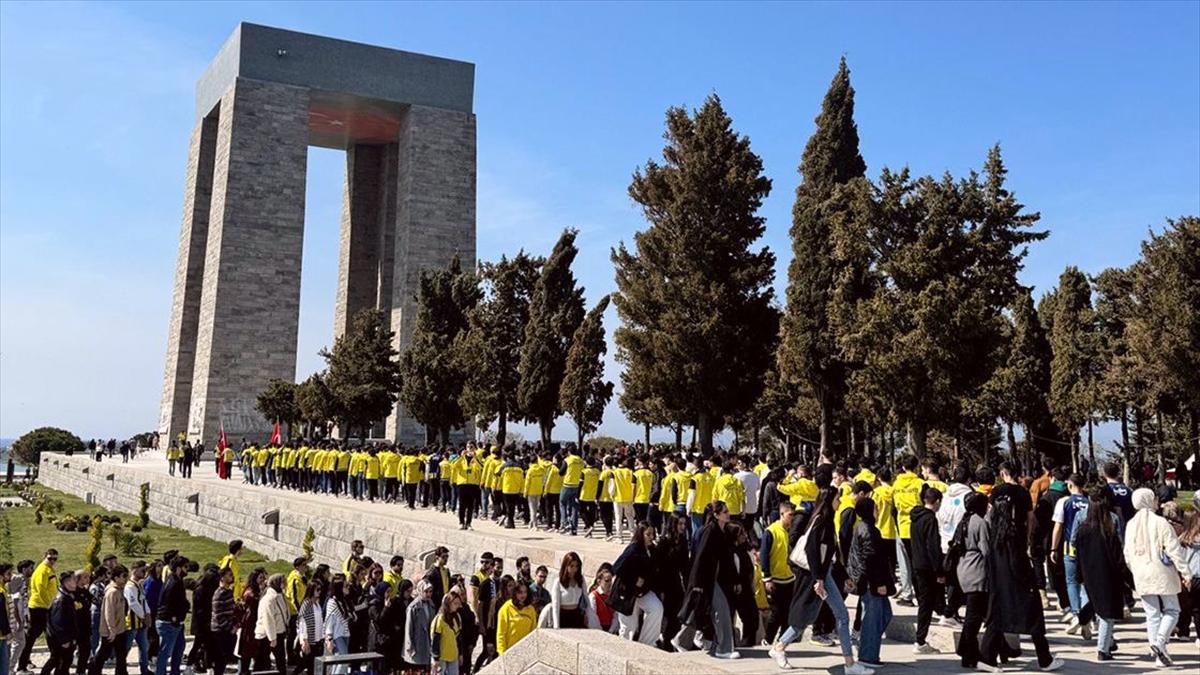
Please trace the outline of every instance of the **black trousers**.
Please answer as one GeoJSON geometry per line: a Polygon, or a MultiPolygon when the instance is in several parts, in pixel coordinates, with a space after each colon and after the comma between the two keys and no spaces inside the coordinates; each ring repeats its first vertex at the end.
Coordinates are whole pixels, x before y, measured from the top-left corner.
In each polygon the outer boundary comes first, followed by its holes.
{"type": "Polygon", "coordinates": [[[753,591],[745,590],[740,594],[729,598],[732,609],[731,614],[736,614],[740,619],[742,628],[741,647],[756,647],[756,638],[759,625],[759,615],[753,591]]]}
{"type": "Polygon", "coordinates": [[[49,610],[44,608],[30,608],[30,625],[25,644],[22,651],[17,660],[18,670],[27,670],[30,662],[30,657],[34,644],[37,640],[46,630],[49,610]]]}
{"type": "MultiPolygon", "coordinates": [[[[985,630],[980,646],[980,660],[991,665],[996,665],[998,657],[1002,651],[1008,648],[1005,639],[1005,635],[998,622],[993,620],[989,622],[985,630]]],[[[1039,666],[1044,667],[1050,664],[1053,659],[1043,626],[1038,632],[1031,635],[1031,640],[1034,645],[1039,666]]]]}
{"type": "MultiPolygon", "coordinates": [[[[297,657],[293,665],[293,673],[297,674],[312,675],[315,658],[323,655],[324,648],[324,644],[323,640],[319,640],[315,643],[310,643],[309,653],[305,654],[302,649],[297,648],[297,657]]],[[[222,675],[215,671],[213,675],[222,675]]]]}
{"type": "Polygon", "coordinates": [[[439,482],[441,495],[440,500],[440,507],[442,512],[446,512],[451,504],[452,489],[450,480],[440,480],[439,482]]]}
{"type": "Polygon", "coordinates": [[[234,647],[236,639],[234,632],[220,631],[212,631],[209,635],[209,658],[213,668],[212,675],[224,675],[226,666],[234,661],[234,647]]]}
{"type": "Polygon", "coordinates": [[[555,529],[560,528],[561,522],[560,499],[559,494],[544,494],[542,498],[542,503],[546,516],[546,525],[555,529]]]}
{"type": "Polygon", "coordinates": [[[913,570],[915,592],[918,606],[916,631],[915,640],[918,645],[925,644],[934,610],[940,613],[944,611],[945,586],[938,582],[936,573],[931,570],[913,570]]]}
{"type": "Polygon", "coordinates": [[[784,583],[774,582],[772,592],[768,593],[768,601],[770,612],[765,629],[765,638],[769,643],[774,643],[778,632],[785,630],[788,625],[789,615],[795,584],[795,580],[784,583]]]}
{"type": "Polygon", "coordinates": [[[649,516],[649,504],[634,503],[635,520],[640,523],[647,520],[649,516]]]}
{"type": "Polygon", "coordinates": [[[971,592],[964,594],[965,602],[965,615],[957,652],[960,657],[962,667],[974,669],[980,660],[979,632],[988,610],[988,592],[971,592]]]}
{"type": "Polygon", "coordinates": [[[76,664],[75,671],[78,675],[82,675],[88,672],[89,661],[91,656],[91,627],[89,623],[85,630],[81,627],[79,639],[76,640],[76,664]]]}
{"type": "MultiPolygon", "coordinates": [[[[76,643],[71,643],[66,646],[47,639],[50,655],[41,670],[41,675],[69,675],[76,650],[76,643]]],[[[32,645],[34,639],[29,639],[27,644],[32,645]]]]}
{"type": "Polygon", "coordinates": [[[115,658],[115,675],[127,675],[127,666],[128,638],[125,632],[110,640],[101,637],[98,649],[90,664],[88,671],[89,675],[100,675],[105,663],[111,658],[115,658]]]}
{"type": "Polygon", "coordinates": [[[614,516],[614,508],[612,502],[599,502],[597,506],[599,511],[600,517],[604,527],[606,536],[612,536],[613,532],[614,516]]]}
{"type": "Polygon", "coordinates": [[[580,501],[579,506],[580,513],[582,517],[585,529],[590,529],[594,526],[597,516],[596,512],[597,506],[596,502],[580,501]]]}
{"type": "Polygon", "coordinates": [[[274,670],[281,674],[287,674],[286,643],[286,635],[282,634],[276,637],[276,647],[271,647],[269,639],[265,638],[258,640],[258,644],[254,659],[254,671],[267,671],[274,670]],[[272,668],[271,661],[273,656],[276,668],[272,668]]]}
{"type": "Polygon", "coordinates": [[[521,493],[514,493],[510,494],[503,494],[505,509],[505,527],[511,529],[515,527],[514,521],[515,515],[523,499],[521,493]]]}
{"type": "Polygon", "coordinates": [[[405,483],[403,488],[406,502],[410,509],[415,509],[415,505],[417,493],[417,483],[405,483]]]}
{"type": "Polygon", "coordinates": [[[459,495],[458,502],[458,518],[461,525],[470,527],[476,507],[480,497],[480,486],[472,484],[463,484],[458,486],[459,495]]]}

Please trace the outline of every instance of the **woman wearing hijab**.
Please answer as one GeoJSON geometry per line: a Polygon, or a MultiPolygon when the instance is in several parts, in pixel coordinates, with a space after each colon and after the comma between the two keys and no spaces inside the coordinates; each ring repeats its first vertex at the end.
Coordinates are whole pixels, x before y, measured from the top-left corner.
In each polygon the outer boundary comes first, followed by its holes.
{"type": "Polygon", "coordinates": [[[849,675],[871,675],[874,670],[856,662],[853,654],[848,614],[840,588],[847,576],[837,557],[835,534],[835,501],[839,490],[830,485],[828,476],[818,476],[818,482],[825,484],[819,491],[809,518],[804,522],[797,519],[792,528],[803,528],[796,545],[804,547],[799,551],[793,551],[792,557],[801,559],[804,564],[794,565],[796,584],[788,619],[789,625],[768,653],[781,669],[790,669],[786,654],[787,646],[801,637],[805,629],[812,624],[823,606],[828,605],[834,616],[844,661],[844,674],[849,675]]]}
{"type": "Polygon", "coordinates": [[[423,672],[428,670],[431,662],[431,624],[438,609],[432,601],[433,593],[432,585],[428,581],[422,580],[416,584],[415,598],[410,604],[407,610],[403,653],[405,661],[413,668],[423,672]]]}
{"type": "Polygon", "coordinates": [[[1136,513],[1126,526],[1124,548],[1125,559],[1131,571],[1136,592],[1140,596],[1146,616],[1149,647],[1158,666],[1168,667],[1174,664],[1168,653],[1168,643],[1180,616],[1180,605],[1177,596],[1181,589],[1180,576],[1191,577],[1175,530],[1168,521],[1155,513],[1157,499],[1153,491],[1142,487],[1134,491],[1132,500],[1136,513]]]}
{"type": "Polygon", "coordinates": [[[1063,667],[1065,661],[1052,655],[1046,638],[1044,615],[1027,549],[1027,527],[1024,519],[1017,520],[1015,502],[1005,494],[996,498],[988,517],[990,534],[989,554],[986,560],[989,598],[989,610],[987,626],[982,640],[980,662],[994,668],[1005,646],[1005,633],[1030,635],[1036,651],[1039,668],[1044,671],[1054,671],[1063,667]]]}
{"type": "Polygon", "coordinates": [[[1097,638],[1098,661],[1110,661],[1116,645],[1113,635],[1116,620],[1122,619],[1124,608],[1124,581],[1125,567],[1119,533],[1120,519],[1112,510],[1112,502],[1109,490],[1102,485],[1091,489],[1087,514],[1076,535],[1075,548],[1080,577],[1087,594],[1091,609],[1096,615],[1099,626],[1097,638]]]}
{"type": "Polygon", "coordinates": [[[402,656],[404,643],[407,610],[412,598],[413,584],[411,580],[405,579],[399,582],[396,592],[385,600],[382,608],[372,617],[377,651],[382,654],[389,672],[397,673],[403,670],[404,664],[402,656]]]}

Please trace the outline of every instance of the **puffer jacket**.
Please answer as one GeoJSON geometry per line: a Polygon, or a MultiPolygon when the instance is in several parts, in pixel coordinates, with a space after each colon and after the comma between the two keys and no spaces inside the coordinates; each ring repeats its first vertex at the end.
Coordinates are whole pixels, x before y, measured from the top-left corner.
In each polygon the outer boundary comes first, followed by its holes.
{"type": "Polygon", "coordinates": [[[1181,591],[1180,574],[1191,576],[1182,548],[1173,528],[1167,520],[1153,512],[1154,496],[1151,490],[1142,487],[1133,493],[1133,502],[1136,512],[1127,525],[1125,534],[1124,553],[1127,564],[1133,576],[1135,589],[1139,595],[1176,595],[1181,591]]]}
{"type": "Polygon", "coordinates": [[[879,586],[887,587],[887,595],[894,593],[894,576],[889,568],[884,541],[878,528],[872,523],[868,523],[860,520],[854,529],[849,552],[847,571],[859,595],[874,594],[879,586]]]}

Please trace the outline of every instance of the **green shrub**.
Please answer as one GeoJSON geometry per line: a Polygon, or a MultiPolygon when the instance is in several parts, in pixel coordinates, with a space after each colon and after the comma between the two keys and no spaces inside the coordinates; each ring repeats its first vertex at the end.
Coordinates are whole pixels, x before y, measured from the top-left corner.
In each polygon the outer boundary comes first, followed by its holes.
{"type": "Polygon", "coordinates": [[[149,505],[150,483],[143,483],[140,487],[140,509],[138,515],[140,526],[143,528],[149,525],[149,518],[148,511],[149,505]]]}
{"type": "Polygon", "coordinates": [[[28,432],[15,441],[12,446],[12,453],[15,460],[23,464],[36,467],[40,464],[40,460],[42,452],[82,452],[85,447],[84,443],[76,436],[68,431],[52,427],[42,427],[28,432]]]}

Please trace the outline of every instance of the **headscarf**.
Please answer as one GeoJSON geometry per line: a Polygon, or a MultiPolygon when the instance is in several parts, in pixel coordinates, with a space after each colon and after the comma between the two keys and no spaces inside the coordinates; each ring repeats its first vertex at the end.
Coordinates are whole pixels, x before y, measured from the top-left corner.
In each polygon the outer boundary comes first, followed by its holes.
{"type": "Polygon", "coordinates": [[[1139,488],[1133,492],[1132,501],[1136,513],[1127,525],[1125,537],[1131,546],[1135,556],[1148,558],[1153,557],[1158,557],[1161,552],[1152,549],[1151,529],[1150,525],[1153,518],[1158,517],[1154,514],[1155,494],[1150,488],[1139,488]]]}

